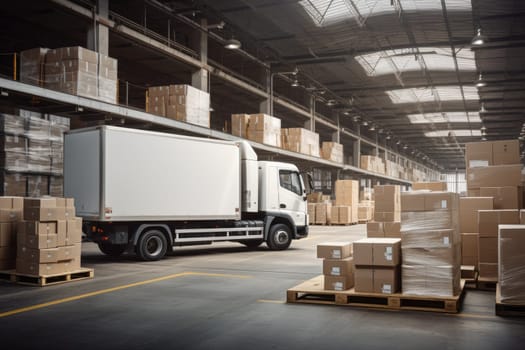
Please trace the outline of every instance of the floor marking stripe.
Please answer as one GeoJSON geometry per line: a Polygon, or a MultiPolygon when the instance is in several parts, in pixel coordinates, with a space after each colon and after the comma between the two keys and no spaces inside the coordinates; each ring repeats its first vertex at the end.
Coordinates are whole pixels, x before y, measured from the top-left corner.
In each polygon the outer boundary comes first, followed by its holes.
{"type": "Polygon", "coordinates": [[[263,303],[267,303],[282,304],[286,303],[286,301],[282,300],[274,300],[262,299],[258,299],[257,302],[263,303]]]}
{"type": "Polygon", "coordinates": [[[144,285],[163,281],[180,277],[193,275],[196,276],[219,277],[232,278],[251,278],[251,276],[243,275],[197,272],[183,272],[179,273],[142,281],[96,291],[65,298],[54,300],[52,301],[34,305],[12,310],[6,312],[0,313],[0,318],[47,307],[59,304],[65,303],[82,299],[103,294],[105,294],[121,290],[144,285]]]}

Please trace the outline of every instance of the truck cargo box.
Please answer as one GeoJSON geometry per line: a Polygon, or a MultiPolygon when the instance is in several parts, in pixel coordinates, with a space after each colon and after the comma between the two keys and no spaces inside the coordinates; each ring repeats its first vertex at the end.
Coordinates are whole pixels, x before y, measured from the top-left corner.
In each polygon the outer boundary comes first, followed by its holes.
{"type": "Polygon", "coordinates": [[[241,156],[240,145],[236,142],[207,139],[108,126],[90,128],[71,131],[64,135],[64,196],[75,198],[76,215],[88,219],[104,221],[202,220],[238,220],[241,216],[241,156]]]}

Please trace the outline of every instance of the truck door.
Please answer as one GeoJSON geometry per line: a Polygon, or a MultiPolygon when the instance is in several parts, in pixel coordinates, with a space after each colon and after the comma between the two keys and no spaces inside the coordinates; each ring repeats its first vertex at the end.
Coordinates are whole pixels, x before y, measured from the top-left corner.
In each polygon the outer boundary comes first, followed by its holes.
{"type": "Polygon", "coordinates": [[[306,195],[303,183],[300,174],[296,171],[280,169],[279,172],[279,205],[280,211],[286,213],[292,217],[296,226],[306,226],[306,202],[305,197],[306,195]]]}

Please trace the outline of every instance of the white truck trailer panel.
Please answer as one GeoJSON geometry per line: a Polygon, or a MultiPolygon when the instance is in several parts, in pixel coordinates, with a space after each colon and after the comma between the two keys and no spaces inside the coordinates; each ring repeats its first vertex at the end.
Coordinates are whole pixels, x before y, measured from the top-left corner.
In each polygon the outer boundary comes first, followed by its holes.
{"type": "MultiPolygon", "coordinates": [[[[71,132],[65,136],[65,173],[85,170],[83,150],[78,147],[77,142],[84,141],[86,134],[93,138],[92,142],[100,144],[99,160],[99,173],[95,175],[96,168],[87,170],[91,175],[99,178],[100,184],[94,187],[92,191],[99,194],[100,202],[97,218],[101,220],[113,221],[148,220],[205,220],[240,219],[241,206],[241,185],[240,152],[238,144],[232,142],[195,138],[168,134],[104,126],[94,129],[99,132],[94,134],[92,129],[71,132]],[[75,150],[82,154],[73,154],[70,149],[75,150]]],[[[86,187],[85,176],[66,176],[65,195],[75,197],[78,216],[91,217],[93,210],[93,193],[86,187]]],[[[88,147],[83,148],[92,159],[95,152],[88,147]]],[[[89,165],[95,165],[92,160],[89,165]]]]}

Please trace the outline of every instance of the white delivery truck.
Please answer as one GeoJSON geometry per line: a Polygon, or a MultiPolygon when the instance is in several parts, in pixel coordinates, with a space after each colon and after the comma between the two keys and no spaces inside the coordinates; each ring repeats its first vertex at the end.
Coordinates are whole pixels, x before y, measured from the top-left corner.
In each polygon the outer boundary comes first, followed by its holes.
{"type": "Polygon", "coordinates": [[[75,199],[76,214],[84,220],[83,229],[88,239],[97,243],[101,251],[109,255],[117,256],[132,247],[142,260],[159,260],[175,246],[205,244],[220,241],[237,241],[249,247],[255,247],[265,242],[271,250],[284,250],[290,246],[291,240],[306,237],[308,233],[308,221],[305,186],[296,166],[287,163],[260,161],[250,145],[244,141],[226,141],[108,126],[100,126],[67,132],[64,137],[64,195],[75,199]]]}

